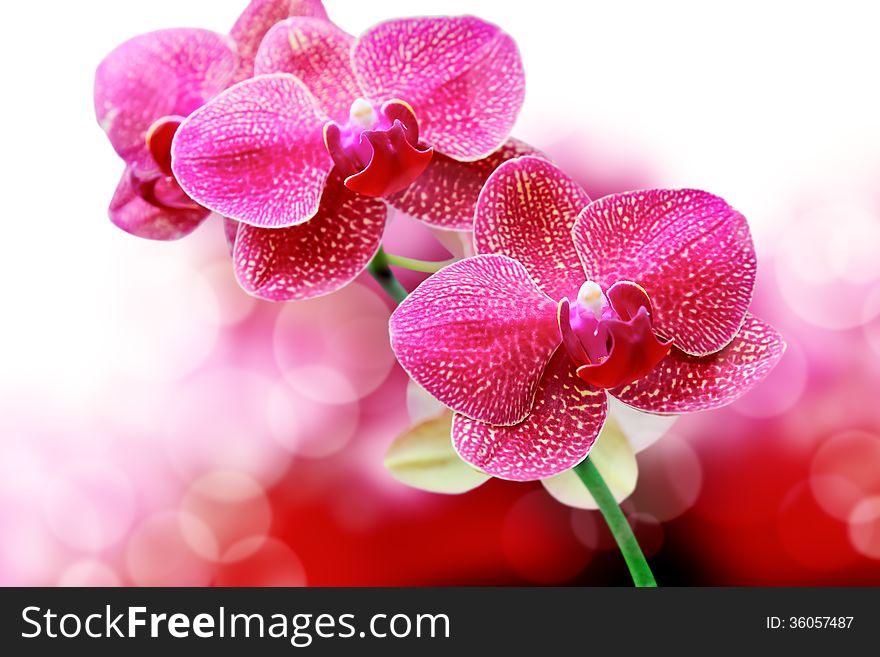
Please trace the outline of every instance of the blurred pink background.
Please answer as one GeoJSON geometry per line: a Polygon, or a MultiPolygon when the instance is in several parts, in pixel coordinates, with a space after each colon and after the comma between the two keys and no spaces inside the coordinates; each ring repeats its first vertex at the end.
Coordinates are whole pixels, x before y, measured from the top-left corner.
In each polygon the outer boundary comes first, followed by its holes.
{"type": "MultiPolygon", "coordinates": [[[[626,584],[626,570],[598,513],[568,508],[551,499],[541,486],[494,481],[468,494],[451,497],[418,492],[392,480],[381,463],[389,442],[410,423],[406,380],[387,344],[388,301],[367,277],[335,296],[277,306],[245,296],[233,279],[221,226],[212,220],[180,244],[149,243],[123,234],[106,220],[106,206],[122,167],[91,116],[91,76],[101,56],[130,35],[161,27],[192,24],[226,31],[245,2],[156,1],[151,3],[90,2],[85,25],[78,7],[59,1],[4,9],[0,47],[11,68],[5,118],[3,316],[0,332],[0,585],[290,585],[626,584]]],[[[777,327],[790,343],[786,357],[766,382],[728,409],[685,417],[639,457],[640,479],[635,494],[624,503],[661,585],[880,585],[880,93],[874,81],[880,46],[873,34],[877,10],[867,3],[841,2],[831,9],[742,2],[733,10],[693,2],[588,4],[573,10],[562,1],[541,3],[541,11],[499,2],[479,3],[478,14],[501,25],[519,41],[527,71],[527,99],[516,135],[545,150],[594,196],[646,186],[701,187],[723,196],[750,219],[760,259],[754,312],[777,327]]],[[[331,18],[353,33],[393,15],[475,12],[467,2],[327,3],[331,18]]],[[[393,253],[438,260],[448,256],[430,231],[401,216],[390,226],[386,247],[393,253]]],[[[409,288],[421,279],[402,274],[409,288]]]]}

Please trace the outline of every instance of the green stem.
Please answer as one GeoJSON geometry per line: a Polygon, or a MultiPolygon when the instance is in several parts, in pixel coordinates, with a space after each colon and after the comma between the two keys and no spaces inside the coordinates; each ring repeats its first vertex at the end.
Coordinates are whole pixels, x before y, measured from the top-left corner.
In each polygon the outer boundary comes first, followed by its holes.
{"type": "Polygon", "coordinates": [[[408,294],[406,290],[397,279],[389,267],[389,258],[380,245],[379,249],[369,264],[367,270],[388,295],[398,304],[404,300],[408,294]]]}
{"type": "Polygon", "coordinates": [[[388,264],[423,273],[435,273],[444,267],[456,261],[453,259],[442,261],[424,261],[386,253],[385,256],[388,264]]]}
{"type": "Polygon", "coordinates": [[[627,520],[614,497],[592,460],[589,457],[573,469],[577,474],[595,500],[627,564],[634,583],[636,587],[656,587],[657,585],[650,568],[627,520]]]}

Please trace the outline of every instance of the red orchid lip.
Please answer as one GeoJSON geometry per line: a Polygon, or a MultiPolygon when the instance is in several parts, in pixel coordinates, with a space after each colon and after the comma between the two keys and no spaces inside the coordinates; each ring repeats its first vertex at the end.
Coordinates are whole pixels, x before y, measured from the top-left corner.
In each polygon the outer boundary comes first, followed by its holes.
{"type": "Polygon", "coordinates": [[[580,301],[572,305],[566,297],[559,302],[557,318],[564,347],[577,367],[577,375],[583,380],[599,388],[610,389],[634,382],[649,374],[670,351],[673,341],[659,339],[653,331],[651,301],[644,289],[632,281],[619,281],[609,288],[600,316],[593,316],[593,308],[584,308],[580,301]]]}
{"type": "Polygon", "coordinates": [[[344,127],[335,122],[326,123],[324,131],[324,141],[328,152],[341,173],[346,177],[344,183],[346,187],[355,192],[370,197],[380,197],[403,191],[425,171],[433,156],[433,149],[419,147],[419,127],[413,110],[406,102],[398,100],[385,102],[379,112],[374,112],[375,121],[373,129],[366,129],[353,118],[344,127]]]}
{"type": "Polygon", "coordinates": [[[173,138],[185,117],[179,116],[164,116],[153,123],[147,131],[145,139],[149,153],[162,174],[169,177],[173,175],[171,149],[173,138]]]}

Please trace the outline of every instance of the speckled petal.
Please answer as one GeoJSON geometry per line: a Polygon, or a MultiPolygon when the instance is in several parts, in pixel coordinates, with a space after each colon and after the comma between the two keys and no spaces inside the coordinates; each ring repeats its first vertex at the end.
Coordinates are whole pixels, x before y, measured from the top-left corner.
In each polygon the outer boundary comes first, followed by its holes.
{"type": "Polygon", "coordinates": [[[324,184],[332,165],[323,143],[322,128],[326,118],[315,105],[313,97],[297,78],[288,74],[274,74],[251,79],[237,84],[191,115],[177,131],[172,147],[172,168],[183,189],[201,204],[225,216],[255,226],[272,228],[289,226],[308,221],[317,211],[324,184]]]}
{"type": "Polygon", "coordinates": [[[520,263],[504,256],[488,255],[462,260],[446,267],[423,282],[392,314],[390,325],[392,347],[400,363],[413,379],[451,409],[473,418],[497,424],[513,424],[522,420],[528,413],[543,370],[560,341],[556,318],[556,304],[543,294],[520,263]]]}
{"type": "Polygon", "coordinates": [[[472,162],[462,162],[435,152],[430,165],[408,188],[386,198],[394,207],[434,227],[449,230],[473,230],[477,198],[488,177],[499,165],[508,160],[527,155],[544,156],[541,152],[524,142],[511,138],[499,149],[486,158],[472,162]]]}
{"type": "Polygon", "coordinates": [[[94,102],[97,118],[118,154],[128,162],[143,162],[147,155],[145,134],[153,122],[166,115],[188,115],[228,86],[238,62],[232,41],[223,35],[200,29],[166,29],[137,36],[114,49],[98,66],[95,77],[94,102]]]}
{"type": "Polygon", "coordinates": [[[305,16],[327,20],[327,14],[320,0],[252,0],[237,20],[229,33],[237,45],[240,60],[238,70],[233,81],[237,82],[253,76],[255,59],[260,45],[267,32],[277,23],[292,16],[305,16]]]}
{"type": "Polygon", "coordinates": [[[654,306],[654,328],[660,334],[674,339],[676,347],[689,354],[704,355],[718,351],[733,339],[741,325],[751,300],[755,280],[756,260],[754,248],[746,219],[719,197],[697,190],[647,190],[611,195],[593,202],[578,218],[573,233],[574,241],[588,278],[608,287],[620,280],[634,281],[645,288],[654,306]]]}
{"type": "Polygon", "coordinates": [[[383,201],[360,196],[345,188],[339,176],[333,175],[326,185],[318,213],[309,222],[291,227],[275,229],[261,228],[241,224],[235,242],[233,257],[236,276],[243,289],[257,297],[275,301],[302,300],[331,293],[347,285],[363,271],[378,249],[386,222],[387,206],[383,201]]]}
{"type": "Polygon", "coordinates": [[[571,230],[577,216],[590,202],[586,192],[562,171],[545,160],[533,157],[525,157],[504,162],[489,178],[478,199],[474,228],[477,253],[498,253],[510,256],[521,262],[546,294],[557,300],[565,297],[576,298],[578,290],[586,279],[572,241],[571,230]]]}
{"type": "Polygon", "coordinates": [[[559,348],[548,365],[537,390],[532,411],[524,421],[513,426],[500,426],[475,421],[460,415],[455,416],[452,429],[453,443],[460,456],[466,461],[488,473],[501,478],[520,481],[535,480],[555,475],[576,465],[588,455],[605,420],[607,404],[605,392],[597,390],[576,377],[574,365],[564,350],[559,348]]]}
{"type": "MultiPolygon", "coordinates": [[[[627,498],[635,489],[638,477],[638,466],[635,453],[626,435],[616,420],[613,407],[609,404],[606,420],[589,454],[590,459],[599,471],[618,503],[627,498]]],[[[561,503],[577,508],[590,509],[598,509],[598,505],[578,475],[574,470],[567,470],[559,474],[542,480],[542,484],[549,494],[561,503]]],[[[640,414],[646,417],[655,418],[656,416],[640,414]]]]}
{"type": "Polygon", "coordinates": [[[265,37],[256,56],[255,67],[256,74],[283,72],[295,75],[306,85],[326,114],[337,122],[344,123],[348,120],[352,102],[363,94],[351,68],[350,53],[354,38],[343,31],[330,22],[318,19],[297,17],[288,19],[274,26],[265,37]]]}
{"type": "Polygon", "coordinates": [[[141,238],[166,241],[179,239],[191,233],[210,215],[210,211],[203,208],[167,208],[151,204],[138,195],[131,183],[131,177],[127,170],[121,178],[110,204],[109,215],[112,222],[124,231],[141,238]]]}
{"type": "Polygon", "coordinates": [[[524,77],[521,59],[513,39],[496,26],[471,16],[399,19],[382,23],[367,31],[355,44],[352,57],[357,76],[369,99],[380,102],[397,98],[404,100],[414,108],[421,129],[422,141],[454,159],[469,161],[485,158],[503,144],[509,135],[523,102],[524,94],[524,77]]]}
{"type": "Polygon", "coordinates": [[[785,343],[779,333],[769,325],[749,314],[736,338],[719,352],[703,357],[690,356],[674,348],[666,358],[646,377],[629,385],[610,391],[619,400],[639,410],[655,413],[674,414],[718,408],[733,402],[766,377],[785,352],[785,343]]]}

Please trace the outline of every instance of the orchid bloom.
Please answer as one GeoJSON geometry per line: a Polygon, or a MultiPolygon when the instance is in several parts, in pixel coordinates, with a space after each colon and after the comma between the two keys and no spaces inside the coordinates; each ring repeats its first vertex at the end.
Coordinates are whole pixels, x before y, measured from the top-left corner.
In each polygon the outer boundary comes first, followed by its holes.
{"type": "Polygon", "coordinates": [[[171,170],[171,146],[173,137],[184,118],[236,81],[252,76],[254,54],[265,33],[278,21],[292,15],[327,17],[320,0],[253,0],[236,22],[229,37],[208,30],[184,28],[160,30],[135,37],[114,49],[99,65],[95,78],[94,101],[97,118],[126,167],[110,204],[109,213],[112,222],[120,228],[139,237],[161,240],[177,239],[191,233],[211,212],[189,198],[180,187],[171,170]]]}
{"type": "Polygon", "coordinates": [[[419,385],[456,412],[451,431],[458,455],[485,473],[511,480],[534,480],[552,476],[574,467],[588,455],[605,420],[609,393],[628,406],[651,413],[676,414],[715,408],[731,403],[766,376],[783,354],[785,343],[774,329],[748,312],[757,271],[755,253],[746,219],[720,198],[699,190],[649,190],[610,195],[591,203],[585,192],[559,169],[541,159],[525,157],[505,162],[489,178],[478,200],[475,223],[476,256],[448,266],[422,283],[394,312],[390,321],[392,347],[402,366],[419,385]]]}
{"type": "Polygon", "coordinates": [[[269,300],[305,299],[336,291],[362,272],[379,248],[388,213],[388,203],[432,225],[449,229],[471,229],[476,198],[485,179],[501,162],[535,150],[507,138],[524,99],[523,69],[514,41],[497,27],[473,17],[400,19],[379,24],[356,39],[327,21],[298,17],[277,23],[264,38],[255,57],[255,78],[236,84],[190,116],[179,128],[172,146],[172,170],[186,193],[201,204],[239,223],[235,240],[234,265],[239,282],[247,292],[269,300]]]}

